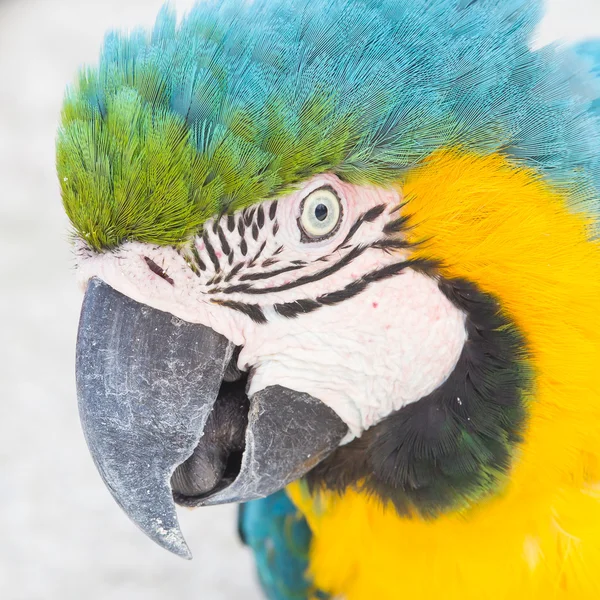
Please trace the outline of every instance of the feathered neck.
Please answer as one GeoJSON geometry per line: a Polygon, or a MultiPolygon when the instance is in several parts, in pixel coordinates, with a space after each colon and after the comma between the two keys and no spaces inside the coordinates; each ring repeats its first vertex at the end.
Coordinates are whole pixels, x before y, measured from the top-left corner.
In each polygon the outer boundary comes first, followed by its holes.
{"type": "Polygon", "coordinates": [[[404,597],[503,600],[507,598],[597,599],[600,562],[600,379],[597,374],[600,363],[600,243],[591,239],[592,218],[576,212],[576,200],[550,188],[534,171],[519,168],[498,155],[483,157],[452,151],[437,152],[400,183],[411,219],[410,242],[420,242],[415,254],[440,261],[443,277],[468,279],[499,300],[503,308],[527,339],[535,372],[535,385],[524,442],[511,470],[509,482],[503,492],[466,511],[445,514],[434,520],[401,518],[392,506],[384,508],[377,499],[350,490],[341,496],[326,494],[310,499],[297,486],[289,491],[307,518],[314,533],[311,567],[317,586],[352,600],[397,598],[400,589],[404,597]]]}

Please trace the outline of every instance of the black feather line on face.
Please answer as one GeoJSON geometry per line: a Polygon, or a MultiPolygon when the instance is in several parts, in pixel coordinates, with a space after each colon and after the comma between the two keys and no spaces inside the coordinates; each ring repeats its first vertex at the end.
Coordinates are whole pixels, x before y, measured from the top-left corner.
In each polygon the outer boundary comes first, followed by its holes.
{"type": "Polygon", "coordinates": [[[265,218],[264,209],[262,205],[259,205],[258,209],[257,210],[257,225],[259,229],[263,229],[261,228],[263,227],[265,222],[265,218]]]}
{"type": "Polygon", "coordinates": [[[371,283],[399,275],[408,268],[421,272],[427,272],[437,267],[437,262],[420,259],[411,259],[386,266],[366,274],[358,280],[352,282],[341,289],[321,295],[315,299],[301,299],[287,303],[275,304],[274,308],[278,314],[290,318],[294,318],[300,315],[312,312],[324,306],[330,306],[338,304],[363,292],[371,283]]]}
{"type": "Polygon", "coordinates": [[[273,277],[292,271],[297,270],[303,267],[304,263],[301,265],[291,265],[267,272],[255,273],[250,273],[243,275],[238,279],[241,281],[254,281],[266,279],[273,277]]]}
{"type": "Polygon", "coordinates": [[[394,505],[401,515],[419,514],[425,517],[433,517],[448,511],[467,507],[498,490],[508,475],[515,448],[521,442],[527,414],[525,398],[533,385],[525,339],[512,321],[503,313],[497,301],[466,280],[440,280],[439,288],[457,307],[466,312],[468,338],[455,369],[444,384],[424,398],[403,408],[369,429],[359,438],[338,450],[309,473],[307,479],[310,487],[342,491],[349,487],[357,487],[394,505]]]}
{"type": "Polygon", "coordinates": [[[200,257],[199,253],[195,244],[193,244],[191,249],[193,257],[194,257],[195,264],[200,271],[204,271],[206,270],[206,266],[205,264],[200,257]]]}
{"type": "Polygon", "coordinates": [[[238,222],[237,226],[239,235],[241,240],[245,239],[244,238],[245,231],[245,227],[242,216],[240,216],[238,222]]]}
{"type": "Polygon", "coordinates": [[[273,201],[270,206],[269,209],[269,218],[271,221],[275,220],[278,203],[277,201],[273,201]]]}
{"type": "Polygon", "coordinates": [[[254,218],[255,208],[246,208],[248,209],[244,209],[243,214],[244,223],[246,227],[250,227],[252,223],[254,218]]]}
{"type": "Polygon", "coordinates": [[[205,245],[205,248],[210,259],[213,265],[215,272],[218,273],[221,268],[219,261],[217,257],[214,249],[209,239],[208,233],[205,231],[203,235],[203,241],[205,245]]]}
{"type": "Polygon", "coordinates": [[[227,275],[223,281],[228,282],[238,274],[240,270],[244,267],[244,263],[237,263],[239,264],[235,265],[227,275]]]}
{"type": "Polygon", "coordinates": [[[259,305],[227,300],[212,299],[211,302],[237,311],[243,313],[256,323],[263,324],[267,322],[266,318],[262,309],[259,305]]]}
{"type": "MultiPolygon", "coordinates": [[[[406,225],[408,217],[398,218],[384,227],[385,237],[369,245],[363,246],[358,245],[353,248],[349,242],[364,223],[372,223],[384,213],[386,204],[379,204],[362,213],[352,225],[343,242],[337,246],[333,252],[316,260],[326,262],[341,250],[348,250],[345,256],[321,271],[311,275],[302,276],[296,280],[276,287],[264,288],[237,285],[211,290],[211,293],[231,293],[246,292],[250,294],[264,294],[288,290],[314,282],[329,276],[347,265],[369,248],[387,251],[395,249],[408,249],[412,245],[396,236],[406,225]]],[[[260,231],[266,223],[267,215],[272,222],[276,216],[277,202],[273,201],[266,209],[263,205],[246,209],[239,215],[236,222],[230,215],[227,219],[227,229],[232,232],[236,225],[240,236],[239,249],[242,256],[246,256],[249,249],[243,234],[248,230],[253,240],[258,241],[260,231]]],[[[307,265],[303,260],[292,260],[291,265],[275,270],[244,274],[240,277],[240,281],[256,281],[265,280],[307,265]]],[[[233,264],[233,250],[228,242],[223,228],[214,226],[215,232],[218,236],[223,252],[227,255],[229,266],[233,264]]],[[[266,246],[265,240],[257,253],[245,266],[249,268],[254,267],[266,246]]],[[[269,267],[277,261],[273,258],[284,249],[281,245],[275,252],[262,263],[261,267],[269,267]]],[[[216,259],[208,238],[204,236],[208,254],[214,264],[216,259]]],[[[297,315],[308,310],[301,311],[283,308],[283,313],[297,315]]],[[[235,275],[230,272],[225,275],[224,281],[229,282],[235,275]]],[[[274,232],[278,228],[277,221],[273,223],[274,232]]],[[[302,306],[308,305],[303,299],[299,299],[302,306]]],[[[236,274],[240,270],[236,265],[236,274]]]]}
{"type": "MultiPolygon", "coordinates": [[[[395,235],[407,222],[407,218],[395,219],[387,229],[387,236],[365,246],[358,245],[353,248],[349,242],[363,223],[373,223],[385,210],[387,205],[381,204],[372,207],[358,217],[351,227],[343,242],[330,254],[315,260],[327,262],[341,249],[347,251],[343,257],[320,271],[277,286],[262,288],[257,288],[248,282],[266,280],[283,274],[301,269],[308,264],[303,260],[292,260],[290,264],[274,270],[242,274],[234,285],[212,288],[207,293],[214,294],[225,294],[244,293],[256,295],[285,291],[306,285],[325,278],[346,267],[367,250],[376,249],[388,252],[394,249],[408,249],[412,245],[395,235]]],[[[301,314],[306,314],[324,306],[336,304],[361,292],[371,283],[398,274],[409,265],[419,270],[419,261],[403,261],[366,274],[359,280],[348,285],[343,289],[329,293],[315,299],[302,298],[286,303],[272,305],[276,312],[282,316],[293,318],[301,314]]],[[[249,249],[243,234],[248,230],[254,240],[258,241],[260,230],[266,223],[267,213],[270,220],[274,220],[276,216],[277,202],[273,201],[266,209],[262,206],[245,209],[235,220],[230,214],[227,218],[226,227],[231,232],[237,227],[240,236],[239,249],[242,256],[246,256],[249,249]]],[[[205,231],[203,237],[208,255],[215,267],[215,275],[206,285],[214,285],[221,282],[228,283],[244,268],[254,268],[266,247],[266,239],[261,245],[256,255],[245,263],[238,263],[231,269],[220,275],[220,266],[215,252],[205,231]]],[[[228,260],[229,268],[233,265],[235,253],[228,242],[224,228],[215,223],[213,229],[228,260]]],[[[283,246],[279,246],[272,255],[262,261],[261,267],[266,268],[279,261],[274,257],[283,251],[283,246]]],[[[252,303],[246,304],[242,306],[259,306],[252,303]]]]}
{"type": "Polygon", "coordinates": [[[337,251],[344,247],[352,238],[364,222],[372,222],[383,213],[386,205],[382,204],[373,207],[367,211],[356,220],[350,228],[344,240],[336,247],[335,251],[337,251]]]}
{"type": "Polygon", "coordinates": [[[409,242],[405,240],[399,239],[390,238],[388,239],[384,239],[374,243],[372,246],[374,249],[387,250],[407,250],[415,247],[417,245],[413,242],[409,242]]]}
{"type": "Polygon", "coordinates": [[[278,314],[287,318],[294,318],[301,314],[307,314],[323,306],[317,301],[309,299],[301,299],[299,300],[287,303],[275,304],[273,307],[278,314]]]}
{"type": "Polygon", "coordinates": [[[227,255],[233,254],[230,246],[227,240],[224,232],[222,228],[220,226],[217,231],[222,250],[227,255]]]}
{"type": "Polygon", "coordinates": [[[227,227],[229,232],[232,233],[234,230],[236,225],[235,224],[235,219],[234,215],[230,214],[227,217],[227,227]]]}
{"type": "Polygon", "coordinates": [[[263,242],[254,256],[247,266],[255,266],[256,261],[261,257],[264,250],[266,246],[267,241],[263,241],[263,242]]]}
{"type": "MultiPolygon", "coordinates": [[[[361,247],[357,247],[352,250],[336,263],[327,268],[312,275],[303,276],[291,282],[278,286],[263,288],[246,287],[243,291],[248,294],[258,295],[284,291],[321,280],[331,275],[352,262],[356,258],[362,254],[368,247],[365,246],[361,247]]],[[[223,290],[224,293],[230,293],[237,292],[242,290],[231,288],[223,290]]]]}
{"type": "Polygon", "coordinates": [[[407,225],[410,218],[410,215],[405,215],[394,220],[388,223],[384,226],[383,231],[387,235],[400,232],[406,230],[407,225]]]}

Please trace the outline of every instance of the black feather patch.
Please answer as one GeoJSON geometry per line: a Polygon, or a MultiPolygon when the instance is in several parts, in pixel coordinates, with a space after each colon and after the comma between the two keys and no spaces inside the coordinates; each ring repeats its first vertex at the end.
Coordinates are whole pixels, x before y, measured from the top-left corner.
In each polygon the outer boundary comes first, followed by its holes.
{"type": "Polygon", "coordinates": [[[266,323],[266,319],[262,309],[259,305],[233,301],[212,299],[211,302],[221,305],[240,312],[248,316],[253,321],[260,324],[266,323]]]}
{"type": "Polygon", "coordinates": [[[349,486],[358,487],[394,504],[400,514],[407,515],[417,513],[425,517],[433,517],[445,511],[467,507],[500,487],[510,468],[515,446],[521,441],[526,419],[526,399],[532,380],[525,340],[514,324],[502,311],[497,301],[468,281],[440,279],[439,289],[459,308],[465,311],[468,337],[456,367],[445,383],[426,397],[399,410],[365,432],[361,437],[342,447],[311,471],[307,477],[310,487],[342,491],[349,486]]]}

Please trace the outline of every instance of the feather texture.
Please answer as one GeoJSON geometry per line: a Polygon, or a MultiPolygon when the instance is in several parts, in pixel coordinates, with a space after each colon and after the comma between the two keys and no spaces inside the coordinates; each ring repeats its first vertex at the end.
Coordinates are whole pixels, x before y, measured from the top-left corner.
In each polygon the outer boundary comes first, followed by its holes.
{"type": "Polygon", "coordinates": [[[303,493],[301,483],[288,488],[307,519],[314,536],[311,551],[311,573],[320,588],[351,600],[395,600],[400,596],[456,600],[595,600],[600,597],[600,381],[597,374],[600,361],[600,240],[589,240],[591,218],[570,213],[566,199],[554,190],[533,170],[517,169],[501,156],[484,157],[445,150],[432,156],[402,182],[406,213],[412,215],[408,241],[418,243],[414,256],[444,261],[440,271],[444,278],[468,278],[484,292],[494,296],[528,342],[535,387],[528,403],[528,420],[504,488],[498,494],[432,519],[399,517],[395,507],[352,487],[341,494],[326,491],[316,497],[303,493]]]}
{"type": "Polygon", "coordinates": [[[239,527],[242,540],[251,547],[255,556],[258,574],[263,588],[269,600],[325,600],[329,597],[315,589],[306,575],[309,563],[309,553],[311,533],[306,521],[298,509],[288,497],[284,490],[264,499],[252,501],[240,506],[239,527]]]}
{"type": "Polygon", "coordinates": [[[389,184],[440,147],[460,147],[484,154],[500,151],[513,160],[538,169],[559,185],[578,190],[578,209],[588,209],[586,190],[600,185],[600,131],[598,121],[588,109],[598,94],[574,56],[551,47],[532,52],[527,46],[538,17],[540,3],[529,0],[296,0],[259,0],[250,4],[230,0],[198,4],[179,25],[169,7],[163,9],[152,32],[138,30],[127,35],[112,33],[107,36],[98,67],[85,69],[66,96],[57,146],[57,164],[65,207],[77,233],[97,250],[114,247],[126,240],[181,245],[214,213],[238,208],[274,196],[316,173],[330,171],[353,183],[389,184]]]}
{"type": "Polygon", "coordinates": [[[597,90],[591,105],[591,110],[596,116],[600,116],[600,40],[589,40],[589,41],[578,44],[574,49],[576,53],[580,55],[586,62],[588,69],[596,78],[597,90]]]}

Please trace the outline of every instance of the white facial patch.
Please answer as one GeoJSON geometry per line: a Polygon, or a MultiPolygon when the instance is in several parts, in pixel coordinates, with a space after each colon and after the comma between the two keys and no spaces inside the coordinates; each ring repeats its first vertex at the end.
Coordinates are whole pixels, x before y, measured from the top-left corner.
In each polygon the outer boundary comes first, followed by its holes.
{"type": "Polygon", "coordinates": [[[403,244],[400,197],[396,190],[345,184],[331,174],[314,177],[299,190],[275,202],[267,202],[205,224],[204,233],[183,249],[130,242],[111,252],[96,254],[79,242],[76,249],[80,281],[96,276],[131,298],[185,320],[209,326],[242,348],[237,366],[251,372],[248,395],[274,384],[311,394],[332,408],[349,425],[348,441],[403,406],[419,400],[440,386],[454,369],[466,340],[465,315],[441,293],[435,279],[410,267],[410,248],[403,244]],[[328,234],[313,239],[300,218],[306,211],[305,199],[310,196],[316,232],[319,220],[339,219],[335,226],[320,228],[328,234]]]}
{"type": "Polygon", "coordinates": [[[248,392],[250,396],[257,391],[271,385],[277,384],[308,393],[329,405],[348,425],[353,437],[395,411],[422,398],[440,386],[454,369],[466,340],[465,317],[439,290],[434,280],[411,269],[402,274],[370,287],[364,292],[336,306],[292,319],[275,316],[250,339],[240,354],[239,363],[242,367],[252,365],[253,373],[248,392]]]}

